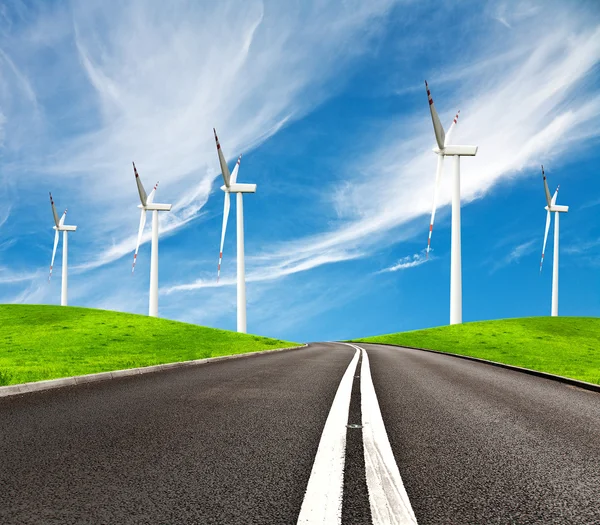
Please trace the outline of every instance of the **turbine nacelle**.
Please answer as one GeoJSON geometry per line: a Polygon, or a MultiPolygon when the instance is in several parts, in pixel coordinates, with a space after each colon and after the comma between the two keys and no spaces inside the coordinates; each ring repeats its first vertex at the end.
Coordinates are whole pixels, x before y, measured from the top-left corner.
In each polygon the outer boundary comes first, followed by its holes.
{"type": "Polygon", "coordinates": [[[478,150],[478,146],[464,145],[449,145],[440,150],[438,147],[434,147],[433,150],[436,154],[446,156],[475,156],[478,150]]]}
{"type": "Polygon", "coordinates": [[[145,206],[141,204],[140,203],[137,207],[140,209],[147,211],[171,211],[172,205],[172,204],[151,203],[147,203],[145,206]]]}
{"type": "Polygon", "coordinates": [[[77,230],[77,226],[67,225],[63,225],[58,227],[57,226],[53,226],[53,229],[57,231],[75,231],[77,230]]]}
{"type": "Polygon", "coordinates": [[[544,209],[550,212],[564,212],[564,213],[568,212],[569,208],[569,206],[559,205],[555,205],[550,207],[546,206],[545,207],[544,209]]]}
{"type": "Polygon", "coordinates": [[[257,185],[256,184],[238,183],[231,183],[228,188],[226,185],[221,186],[221,190],[227,193],[255,193],[257,185]]]}

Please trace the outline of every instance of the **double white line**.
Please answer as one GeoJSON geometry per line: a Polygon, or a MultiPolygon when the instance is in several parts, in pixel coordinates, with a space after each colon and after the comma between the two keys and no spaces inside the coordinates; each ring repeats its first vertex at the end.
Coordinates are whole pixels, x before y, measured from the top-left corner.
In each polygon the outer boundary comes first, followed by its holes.
{"type": "Polygon", "coordinates": [[[367,352],[362,348],[349,344],[356,352],[341,380],[325,424],[307,487],[305,496],[298,519],[298,524],[341,524],[347,424],[353,379],[361,351],[362,352],[361,381],[360,385],[361,395],[362,426],[366,479],[373,525],[413,525],[417,522],[401,478],[387,435],[371,377],[367,352]]]}

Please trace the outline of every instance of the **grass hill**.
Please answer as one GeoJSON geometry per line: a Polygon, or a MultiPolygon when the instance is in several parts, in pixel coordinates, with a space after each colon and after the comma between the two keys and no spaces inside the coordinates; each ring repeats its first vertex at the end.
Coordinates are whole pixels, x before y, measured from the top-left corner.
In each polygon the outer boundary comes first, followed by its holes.
{"type": "Polygon", "coordinates": [[[470,356],[542,371],[594,383],[600,385],[600,318],[570,317],[536,317],[477,322],[399,333],[370,337],[359,340],[364,342],[383,343],[436,350],[470,356]]]}
{"type": "Polygon", "coordinates": [[[4,385],[145,366],[264,350],[297,346],[295,343],[247,334],[243,334],[146,316],[84,308],[41,305],[0,305],[0,385],[4,385]]]}

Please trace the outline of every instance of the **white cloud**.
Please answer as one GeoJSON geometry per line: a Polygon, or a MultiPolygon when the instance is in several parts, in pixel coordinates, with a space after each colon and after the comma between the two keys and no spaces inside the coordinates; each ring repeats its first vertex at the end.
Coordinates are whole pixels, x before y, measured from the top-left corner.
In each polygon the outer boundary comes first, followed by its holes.
{"type": "Polygon", "coordinates": [[[561,249],[566,253],[579,255],[582,254],[587,254],[595,248],[600,246],[600,238],[584,241],[577,244],[570,244],[561,249]]]}
{"type": "MultiPolygon", "coordinates": [[[[541,241],[533,239],[514,246],[506,256],[501,257],[492,264],[491,272],[494,272],[501,268],[516,262],[520,260],[524,256],[532,252],[541,241]]],[[[541,252],[541,243],[540,245],[540,254],[541,252]]]]}
{"type": "Polygon", "coordinates": [[[20,272],[20,273],[12,271],[11,269],[6,267],[0,266],[0,284],[12,284],[16,283],[32,281],[40,279],[42,275],[41,271],[32,272],[24,273],[20,272]]]}
{"type": "Polygon", "coordinates": [[[30,102],[35,106],[37,106],[37,97],[29,80],[20,70],[6,52],[0,48],[0,61],[7,65],[9,70],[16,79],[19,87],[21,91],[30,102]]]}
{"type": "Polygon", "coordinates": [[[538,242],[534,240],[531,240],[520,244],[514,248],[509,254],[507,259],[509,263],[517,261],[530,251],[532,247],[538,242]]]}
{"type": "MultiPolygon", "coordinates": [[[[330,253],[317,257],[304,258],[301,256],[286,258],[281,258],[278,262],[273,259],[269,259],[267,264],[257,261],[255,257],[249,257],[245,260],[254,263],[255,268],[246,274],[246,282],[256,282],[271,281],[300,272],[306,271],[319,266],[336,262],[352,259],[351,254],[345,253],[334,254],[330,253]]],[[[190,283],[177,285],[161,288],[160,293],[167,295],[176,292],[196,290],[206,288],[211,288],[235,285],[237,282],[235,278],[227,278],[221,279],[218,283],[214,277],[200,278],[190,283]]],[[[259,255],[258,260],[262,259],[259,255]]]]}
{"type": "Polygon", "coordinates": [[[394,272],[402,270],[419,266],[427,262],[427,259],[423,252],[415,254],[411,256],[407,256],[403,257],[399,260],[393,265],[389,267],[383,269],[376,273],[381,273],[394,272]]]}
{"type": "Polygon", "coordinates": [[[511,30],[516,25],[537,15],[543,6],[536,2],[526,0],[522,0],[518,2],[499,2],[492,4],[493,12],[492,17],[511,30]]]}
{"type": "MultiPolygon", "coordinates": [[[[560,162],[563,152],[584,147],[585,140],[600,135],[600,93],[581,88],[600,62],[600,27],[581,19],[572,19],[568,13],[552,13],[560,21],[550,33],[532,34],[541,21],[524,15],[513,42],[514,49],[506,50],[506,41],[496,43],[500,53],[521,57],[506,68],[485,69],[483,74],[468,68],[452,100],[436,98],[436,75],[429,75],[436,104],[445,122],[450,122],[457,108],[461,108],[461,120],[454,136],[453,143],[475,143],[480,147],[476,158],[464,158],[461,164],[461,193],[463,205],[483,196],[504,179],[527,175],[542,162],[547,165],[560,162]]],[[[347,167],[342,186],[336,183],[332,208],[345,211],[342,227],[291,241],[256,258],[267,268],[274,260],[276,269],[302,258],[302,268],[311,269],[323,262],[339,261],[370,255],[377,246],[395,236],[395,240],[409,238],[415,231],[414,219],[430,213],[434,182],[435,156],[430,150],[434,140],[423,87],[423,105],[418,112],[405,117],[388,131],[378,135],[380,146],[360,162],[347,167]]],[[[451,199],[449,183],[452,164],[449,158],[437,210],[449,204],[451,199]]],[[[427,224],[424,219],[422,234],[425,241],[427,224]]],[[[183,283],[170,290],[188,289],[183,283]]]]}
{"type": "Polygon", "coordinates": [[[86,210],[86,222],[94,225],[96,243],[79,269],[92,269],[118,259],[134,249],[137,231],[132,208],[138,204],[130,161],[135,160],[146,188],[161,180],[157,199],[174,204],[172,212],[162,217],[162,231],[173,232],[198,216],[206,202],[218,170],[212,127],[218,128],[224,151],[231,158],[253,149],[291,120],[299,118],[333,93],[330,83],[353,58],[363,53],[380,30],[387,12],[397,0],[347,1],[342,5],[320,0],[292,4],[273,1],[219,2],[210,4],[185,1],[174,4],[136,0],[127,3],[90,0],[67,9],[58,6],[18,12],[22,28],[14,27],[0,38],[11,50],[0,50],[0,111],[21,99],[19,110],[6,114],[13,150],[28,147],[24,135],[40,137],[33,154],[10,166],[12,170],[28,173],[28,177],[14,177],[24,189],[31,185],[31,172],[72,196],[95,203],[86,210]],[[46,101],[69,98],[67,107],[43,107],[43,122],[29,103],[38,106],[38,90],[46,101]],[[26,112],[37,114],[24,125],[26,112]]]}
{"type": "Polygon", "coordinates": [[[600,199],[593,199],[589,201],[588,201],[580,206],[579,207],[580,211],[581,210],[593,207],[600,205],[600,199]]]}
{"type": "MultiPolygon", "coordinates": [[[[350,59],[367,50],[394,1],[303,2],[297,4],[251,1],[240,3],[218,2],[200,7],[195,3],[104,2],[91,0],[73,5],[72,12],[46,17],[27,30],[20,42],[33,55],[50,46],[59,58],[35,78],[10,54],[20,76],[12,75],[15,85],[30,86],[35,100],[23,89],[26,104],[45,100],[74,85],[70,107],[45,113],[48,134],[66,130],[57,143],[54,137],[19,166],[22,172],[37,172],[39,177],[70,188],[71,196],[88,203],[85,221],[94,227],[94,248],[85,250],[89,257],[71,269],[81,272],[99,268],[133,251],[136,237],[138,200],[130,164],[134,159],[147,188],[160,179],[158,201],[174,203],[174,211],[161,217],[161,231],[172,234],[200,215],[218,171],[211,127],[217,126],[225,152],[230,158],[254,148],[286,124],[308,113],[344,82],[341,72],[350,59]],[[53,84],[40,97],[40,85],[52,72],[53,84]],[[55,28],[46,39],[48,25],[55,28]]],[[[479,144],[479,156],[462,161],[462,203],[480,198],[505,179],[524,175],[533,166],[560,162],[565,150],[580,147],[599,133],[600,96],[587,81],[600,58],[600,28],[563,6],[531,15],[535,2],[517,10],[514,3],[504,3],[509,7],[499,14],[511,27],[502,41],[473,42],[480,51],[465,49],[465,62],[445,63],[444,70],[418,71],[429,80],[445,123],[459,107],[463,111],[454,141],[479,144]]],[[[265,282],[328,264],[369,256],[385,246],[420,235],[425,245],[436,158],[430,149],[434,142],[422,85],[423,105],[381,124],[376,149],[361,145],[362,157],[352,156],[323,187],[323,194],[333,195],[326,207],[339,213],[334,227],[283,242],[246,258],[249,282],[265,282]]],[[[215,287],[214,275],[194,270],[193,277],[160,290],[167,294],[215,287]]],[[[440,215],[450,202],[448,161],[440,202],[440,215]]],[[[0,109],[6,116],[5,130],[15,125],[15,115],[4,110],[8,99],[0,92],[0,109]]],[[[226,289],[236,281],[227,277],[222,283],[226,289]]],[[[103,297],[102,304],[116,304],[103,297]]]]}
{"type": "Polygon", "coordinates": [[[4,114],[0,111],[0,147],[2,147],[4,140],[5,133],[4,131],[4,127],[6,120],[6,118],[4,114]]]}
{"type": "Polygon", "coordinates": [[[196,216],[208,198],[213,180],[218,174],[212,127],[217,127],[225,153],[232,158],[255,147],[291,120],[304,114],[330,94],[322,88],[350,59],[368,46],[370,32],[376,31],[379,19],[393,4],[392,0],[370,2],[350,1],[341,8],[319,1],[294,5],[255,1],[240,3],[215,2],[200,9],[192,2],[179,4],[176,10],[169,4],[138,2],[118,4],[91,1],[74,8],[75,42],[79,60],[93,89],[99,123],[88,132],[64,142],[47,169],[56,174],[78,177],[85,181],[85,193],[95,197],[98,208],[104,208],[102,226],[105,232],[116,239],[114,245],[83,265],[89,269],[113,260],[132,250],[135,242],[135,221],[130,221],[131,207],[138,203],[131,168],[131,160],[135,160],[146,187],[160,179],[159,200],[174,203],[173,212],[164,215],[165,231],[177,229],[196,216]],[[121,223],[125,215],[133,227],[123,236],[121,223]]]}
{"type": "Polygon", "coordinates": [[[3,203],[1,207],[0,208],[0,227],[1,227],[7,222],[10,215],[11,209],[10,205],[7,203],[3,203]]]}

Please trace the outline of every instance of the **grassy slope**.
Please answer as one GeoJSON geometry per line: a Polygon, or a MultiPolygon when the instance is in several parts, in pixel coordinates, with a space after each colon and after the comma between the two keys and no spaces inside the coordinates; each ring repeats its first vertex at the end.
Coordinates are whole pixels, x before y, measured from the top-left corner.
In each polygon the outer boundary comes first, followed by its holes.
{"type": "Polygon", "coordinates": [[[600,318],[566,317],[540,317],[478,322],[366,338],[361,340],[365,342],[377,342],[437,350],[477,357],[565,376],[593,383],[600,384],[600,318]]]}
{"type": "Polygon", "coordinates": [[[296,343],[215,329],[189,324],[137,315],[83,308],[33,305],[0,305],[0,385],[11,384],[165,363],[279,348],[296,346],[296,343]]]}

